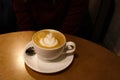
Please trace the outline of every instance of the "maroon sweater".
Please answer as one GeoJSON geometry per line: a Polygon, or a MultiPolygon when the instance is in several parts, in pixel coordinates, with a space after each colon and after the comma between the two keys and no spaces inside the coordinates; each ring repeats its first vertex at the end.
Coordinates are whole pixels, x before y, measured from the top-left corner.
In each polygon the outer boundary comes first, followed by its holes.
{"type": "Polygon", "coordinates": [[[19,30],[26,30],[37,29],[50,28],[54,28],[66,33],[74,34],[80,31],[78,30],[82,28],[82,27],[86,27],[84,26],[86,17],[88,13],[88,1],[90,0],[14,0],[14,10],[16,14],[18,27],[19,27],[19,30]]]}

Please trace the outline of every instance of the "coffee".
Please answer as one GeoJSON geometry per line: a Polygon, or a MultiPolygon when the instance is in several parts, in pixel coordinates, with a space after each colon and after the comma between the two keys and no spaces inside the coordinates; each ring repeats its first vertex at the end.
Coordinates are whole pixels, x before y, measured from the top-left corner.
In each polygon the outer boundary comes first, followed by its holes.
{"type": "Polygon", "coordinates": [[[74,52],[76,48],[76,46],[74,42],[70,41],[66,41],[66,37],[60,32],[56,30],[50,29],[45,29],[38,31],[33,35],[32,40],[33,45],[35,52],[37,55],[38,59],[45,60],[52,60],[56,59],[60,56],[64,54],[69,54],[70,52],[70,54],[74,52]]]}
{"type": "Polygon", "coordinates": [[[33,37],[33,40],[36,45],[42,48],[51,49],[58,48],[64,45],[66,41],[65,36],[60,32],[55,30],[47,29],[43,29],[45,30],[41,30],[35,33],[33,37]]]}

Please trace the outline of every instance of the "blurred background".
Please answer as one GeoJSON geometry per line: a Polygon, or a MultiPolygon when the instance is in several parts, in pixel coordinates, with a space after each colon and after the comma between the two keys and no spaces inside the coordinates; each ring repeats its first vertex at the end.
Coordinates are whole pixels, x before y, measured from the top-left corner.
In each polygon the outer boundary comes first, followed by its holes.
{"type": "MultiPolygon", "coordinates": [[[[92,37],[93,42],[94,42],[101,45],[105,47],[116,54],[116,55],[120,56],[120,0],[89,0],[89,13],[92,20],[92,22],[95,26],[95,28],[92,37]]],[[[0,0],[0,34],[1,34],[12,32],[16,32],[17,31],[16,27],[17,27],[15,14],[13,8],[13,0],[0,0]]]]}

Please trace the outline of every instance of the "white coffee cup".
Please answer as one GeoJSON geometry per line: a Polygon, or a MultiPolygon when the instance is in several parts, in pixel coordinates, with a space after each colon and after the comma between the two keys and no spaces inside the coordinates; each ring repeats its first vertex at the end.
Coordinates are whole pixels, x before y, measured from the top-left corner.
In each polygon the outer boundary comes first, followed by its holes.
{"type": "Polygon", "coordinates": [[[66,42],[66,38],[63,33],[60,32],[56,30],[50,29],[44,29],[39,31],[38,31],[33,35],[32,40],[33,46],[35,49],[35,51],[39,59],[44,60],[53,60],[57,58],[62,55],[72,53],[75,51],[76,47],[75,43],[71,41],[66,42]]]}

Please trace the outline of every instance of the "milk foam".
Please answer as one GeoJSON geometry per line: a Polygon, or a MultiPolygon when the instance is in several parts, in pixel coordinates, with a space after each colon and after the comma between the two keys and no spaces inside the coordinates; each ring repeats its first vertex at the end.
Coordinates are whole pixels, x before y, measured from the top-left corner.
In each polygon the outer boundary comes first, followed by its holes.
{"type": "Polygon", "coordinates": [[[58,44],[58,40],[54,37],[53,38],[53,34],[51,33],[50,33],[46,35],[46,37],[40,39],[40,41],[39,41],[42,46],[49,47],[53,47],[57,45],[58,44]]]}

